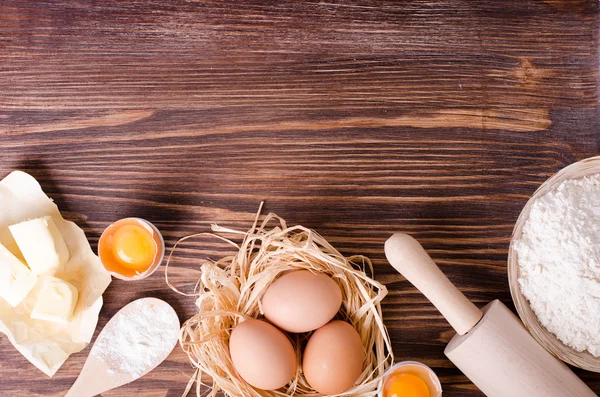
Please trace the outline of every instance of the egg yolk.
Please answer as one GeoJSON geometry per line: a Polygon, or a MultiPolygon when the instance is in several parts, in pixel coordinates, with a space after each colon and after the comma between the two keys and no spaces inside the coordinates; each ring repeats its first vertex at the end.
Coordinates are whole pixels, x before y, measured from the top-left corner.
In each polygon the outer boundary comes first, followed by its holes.
{"type": "Polygon", "coordinates": [[[145,270],[153,263],[157,250],[156,244],[150,232],[142,226],[134,225],[123,225],[113,233],[112,244],[113,254],[116,260],[124,267],[135,270],[145,270]]]}
{"type": "Polygon", "coordinates": [[[420,378],[414,375],[405,373],[399,374],[391,374],[385,383],[384,388],[384,397],[430,397],[430,392],[426,383],[420,378]]]}

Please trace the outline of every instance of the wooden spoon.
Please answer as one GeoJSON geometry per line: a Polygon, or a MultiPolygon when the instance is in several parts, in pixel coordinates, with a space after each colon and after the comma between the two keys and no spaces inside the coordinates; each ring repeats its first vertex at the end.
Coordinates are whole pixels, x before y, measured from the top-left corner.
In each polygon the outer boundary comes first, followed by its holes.
{"type": "Polygon", "coordinates": [[[178,317],[174,310],[168,303],[156,298],[143,298],[132,302],[121,309],[106,325],[99,335],[78,378],[64,397],[92,397],[131,382],[145,375],[162,363],[168,356],[178,341],[180,325],[178,317]],[[101,352],[102,346],[112,341],[116,333],[127,332],[131,335],[131,329],[121,330],[123,324],[127,323],[136,325],[135,333],[141,335],[154,324],[157,313],[167,326],[161,332],[162,339],[157,343],[150,343],[144,340],[140,341],[138,349],[155,349],[152,351],[144,350],[145,356],[152,357],[151,361],[143,364],[143,370],[138,371],[134,374],[129,373],[116,364],[119,358],[127,360],[127,351],[114,352],[120,357],[111,356],[110,362],[104,359],[106,355],[101,352]],[[138,316],[139,312],[149,313],[149,316],[138,316]],[[135,322],[132,316],[137,316],[135,322]]]}

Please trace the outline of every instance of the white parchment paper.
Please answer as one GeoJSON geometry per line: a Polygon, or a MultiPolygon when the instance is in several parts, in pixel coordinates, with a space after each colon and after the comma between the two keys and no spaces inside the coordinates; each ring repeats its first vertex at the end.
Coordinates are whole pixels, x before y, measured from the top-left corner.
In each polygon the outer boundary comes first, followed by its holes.
{"type": "Polygon", "coordinates": [[[55,204],[46,195],[33,177],[23,172],[15,171],[0,181],[0,242],[19,257],[21,255],[7,226],[30,219],[45,216],[51,216],[62,234],[70,252],[69,262],[50,273],[69,282],[79,290],[79,297],[71,324],[62,325],[40,320],[34,320],[29,317],[39,291],[39,283],[19,305],[14,308],[0,298],[0,331],[6,335],[17,350],[34,365],[49,376],[53,376],[70,355],[84,349],[91,339],[97,324],[99,312],[102,306],[102,294],[111,282],[110,275],[103,267],[98,257],[94,254],[84,233],[75,223],[64,220],[55,204]]]}

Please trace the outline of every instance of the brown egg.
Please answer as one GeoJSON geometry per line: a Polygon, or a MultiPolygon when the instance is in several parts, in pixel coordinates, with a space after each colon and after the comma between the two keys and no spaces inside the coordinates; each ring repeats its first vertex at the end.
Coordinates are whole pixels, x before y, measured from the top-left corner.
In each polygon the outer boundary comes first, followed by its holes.
{"type": "Polygon", "coordinates": [[[325,395],[344,393],[354,385],[362,371],[365,359],[365,350],[358,333],[351,325],[343,321],[333,321],[319,329],[311,336],[304,351],[302,364],[305,377],[312,388],[325,395]]]}
{"type": "Polygon", "coordinates": [[[266,390],[274,390],[285,386],[295,375],[297,368],[297,356],[289,338],[271,324],[255,319],[246,319],[234,328],[231,334],[229,345],[231,359],[236,370],[245,381],[256,388],[266,390]]]}
{"type": "Polygon", "coordinates": [[[262,303],[265,317],[272,323],[285,331],[299,333],[312,331],[328,323],[339,311],[342,301],[342,293],[340,288],[332,278],[322,273],[313,273],[307,270],[299,270],[285,274],[271,284],[263,296],[262,303]]]}

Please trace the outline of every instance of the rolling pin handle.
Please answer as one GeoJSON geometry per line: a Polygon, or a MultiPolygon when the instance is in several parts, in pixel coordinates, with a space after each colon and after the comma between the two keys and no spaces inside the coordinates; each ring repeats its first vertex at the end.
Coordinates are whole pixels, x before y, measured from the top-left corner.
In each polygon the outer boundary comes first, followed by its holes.
{"type": "Polygon", "coordinates": [[[390,264],[430,300],[446,319],[459,335],[464,335],[478,323],[484,314],[454,286],[433,261],[420,244],[411,236],[401,233],[396,233],[385,242],[385,253],[390,264]]]}

